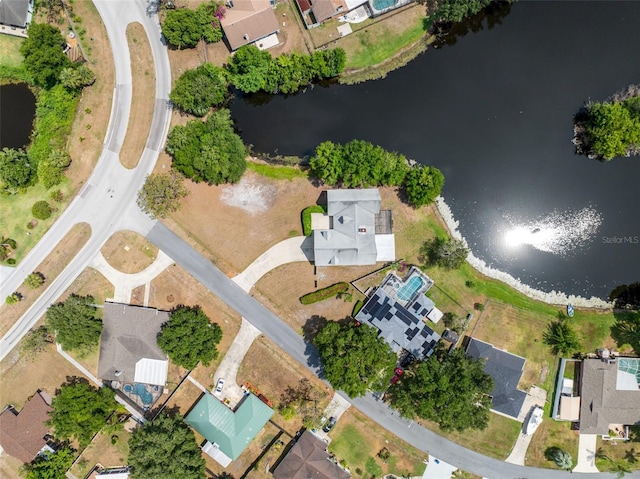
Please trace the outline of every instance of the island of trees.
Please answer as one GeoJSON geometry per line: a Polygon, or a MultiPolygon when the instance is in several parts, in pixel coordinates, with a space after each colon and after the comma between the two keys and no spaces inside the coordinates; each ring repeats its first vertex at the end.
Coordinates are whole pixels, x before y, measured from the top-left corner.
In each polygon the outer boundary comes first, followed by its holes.
{"type": "Polygon", "coordinates": [[[576,153],[585,155],[589,158],[608,161],[617,156],[628,156],[640,154],[640,85],[632,85],[603,102],[589,102],[574,116],[574,137],[573,142],[576,146],[576,153]]]}

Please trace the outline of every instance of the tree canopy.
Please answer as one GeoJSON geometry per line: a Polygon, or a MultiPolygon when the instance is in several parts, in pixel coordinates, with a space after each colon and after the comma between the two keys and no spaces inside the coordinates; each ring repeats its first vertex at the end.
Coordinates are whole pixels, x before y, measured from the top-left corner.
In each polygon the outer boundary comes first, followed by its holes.
{"type": "Polygon", "coordinates": [[[227,68],[231,74],[231,80],[235,87],[246,93],[254,93],[260,91],[289,94],[314,81],[338,76],[344,69],[346,62],[346,53],[340,48],[318,51],[310,55],[302,55],[297,53],[281,54],[276,58],[272,58],[269,52],[260,50],[254,45],[247,45],[238,49],[228,63],[227,68]]]}
{"type": "Polygon", "coordinates": [[[137,197],[137,203],[140,208],[152,218],[165,218],[169,213],[177,211],[181,205],[181,199],[188,195],[188,191],[183,184],[184,178],[180,173],[172,169],[169,173],[153,173],[147,176],[144,184],[137,197]]]}
{"type": "Polygon", "coordinates": [[[219,8],[214,2],[200,4],[194,11],[188,8],[180,8],[166,11],[166,16],[161,26],[162,32],[167,41],[174,46],[181,48],[185,47],[190,48],[195,47],[202,38],[209,43],[219,42],[222,38],[222,30],[220,26],[219,19],[216,13],[219,8]]]}
{"type": "Polygon", "coordinates": [[[423,243],[419,255],[421,261],[427,266],[439,266],[448,269],[456,269],[462,266],[468,255],[468,250],[465,244],[462,240],[454,239],[445,239],[438,237],[423,243]]]}
{"type": "Polygon", "coordinates": [[[102,329],[102,321],[96,317],[97,309],[93,304],[95,300],[92,296],[81,296],[72,293],[67,300],[53,305],[46,311],[46,322],[48,329],[56,332],[56,340],[65,350],[87,349],[98,344],[102,329]]]}
{"type": "Polygon", "coordinates": [[[226,101],[229,94],[229,74],[224,68],[216,66],[210,63],[206,63],[196,68],[185,71],[179,78],[170,94],[170,98],[174,105],[183,111],[200,117],[204,116],[212,107],[220,106],[226,101]]]}
{"type": "Polygon", "coordinates": [[[221,109],[211,113],[205,121],[195,120],[190,121],[184,126],[178,125],[169,133],[166,149],[173,159],[173,166],[187,177],[196,182],[204,181],[210,184],[234,183],[240,180],[246,168],[246,149],[241,139],[234,131],[229,110],[221,109]]]}
{"type": "Polygon", "coordinates": [[[634,350],[637,355],[640,355],[640,311],[615,312],[616,321],[611,328],[611,335],[621,349],[628,345],[634,350]]]}
{"type": "Polygon", "coordinates": [[[494,387],[492,378],[484,372],[482,362],[466,356],[462,349],[456,349],[451,354],[440,357],[435,353],[425,361],[416,363],[410,367],[390,389],[388,395],[392,406],[397,409],[402,415],[410,418],[417,417],[437,422],[443,431],[463,431],[467,429],[485,429],[488,424],[492,399],[489,395],[494,387]]]}
{"type": "Polygon", "coordinates": [[[205,463],[193,432],[183,421],[181,417],[170,418],[164,414],[134,430],[129,442],[129,451],[128,462],[132,469],[130,475],[131,479],[202,479],[205,475],[205,463]]]}
{"type": "Polygon", "coordinates": [[[558,467],[562,469],[569,470],[573,467],[573,461],[570,453],[558,448],[555,448],[552,453],[553,460],[558,467]]]}
{"type": "Polygon", "coordinates": [[[490,4],[493,0],[438,0],[438,7],[436,13],[439,20],[447,22],[460,22],[466,18],[479,12],[490,4]]]}
{"type": "Polygon", "coordinates": [[[546,329],[543,333],[543,339],[544,343],[550,346],[553,354],[558,354],[569,355],[581,348],[581,343],[577,333],[570,325],[567,320],[557,320],[548,324],[546,329]]]}
{"type": "Polygon", "coordinates": [[[107,387],[96,388],[86,382],[78,380],[63,384],[52,401],[53,410],[50,414],[50,422],[54,429],[55,437],[63,439],[77,439],[81,446],[88,445],[92,437],[106,425],[106,420],[117,408],[114,391],[107,387]]]}
{"type": "Polygon", "coordinates": [[[434,167],[418,165],[414,165],[407,173],[404,184],[404,188],[408,201],[412,206],[417,207],[427,205],[433,202],[437,196],[439,196],[444,185],[444,177],[440,170],[434,167]]]}
{"type": "Polygon", "coordinates": [[[334,388],[342,390],[351,397],[357,397],[365,394],[367,390],[381,391],[386,388],[394,373],[394,369],[397,357],[390,347],[383,339],[378,337],[376,329],[365,325],[357,326],[353,324],[341,325],[335,322],[329,322],[316,336],[313,341],[318,349],[324,369],[324,375],[334,388]]]}
{"type": "Polygon", "coordinates": [[[206,366],[219,355],[216,348],[222,337],[222,329],[215,323],[211,323],[208,317],[200,307],[178,306],[171,312],[169,321],[163,325],[157,340],[159,347],[167,354],[171,361],[190,370],[194,368],[200,362],[206,366]]]}
{"type": "Polygon", "coordinates": [[[13,149],[5,147],[0,152],[0,179],[4,184],[4,188],[11,192],[15,189],[28,186],[30,183],[34,172],[27,154],[21,149],[13,149]]]}
{"type": "Polygon", "coordinates": [[[39,179],[47,189],[52,187],[61,183],[65,177],[64,173],[71,162],[71,158],[64,150],[52,149],[47,157],[42,159],[37,166],[37,174],[39,179]]]}
{"type": "Polygon", "coordinates": [[[53,453],[46,451],[41,455],[36,456],[34,460],[24,466],[26,473],[26,479],[62,479],[75,460],[75,451],[67,444],[63,444],[53,453]]]}
{"type": "Polygon", "coordinates": [[[96,77],[92,70],[84,64],[78,64],[73,66],[64,68],[61,70],[59,78],[61,84],[67,88],[73,90],[81,90],[83,87],[91,85],[95,82],[96,77]]]}
{"type": "Polygon", "coordinates": [[[632,146],[640,149],[640,112],[635,111],[635,103],[632,98],[629,102],[595,103],[588,108],[588,118],[586,129],[590,144],[590,148],[592,153],[606,160],[610,160],[616,156],[624,156],[632,146]]]}
{"type": "Polygon", "coordinates": [[[34,23],[29,24],[28,35],[20,47],[20,51],[24,58],[24,67],[38,86],[49,88],[58,83],[60,74],[63,69],[72,65],[71,61],[65,54],[63,50],[66,44],[66,42],[59,29],[48,24],[34,23]]]}

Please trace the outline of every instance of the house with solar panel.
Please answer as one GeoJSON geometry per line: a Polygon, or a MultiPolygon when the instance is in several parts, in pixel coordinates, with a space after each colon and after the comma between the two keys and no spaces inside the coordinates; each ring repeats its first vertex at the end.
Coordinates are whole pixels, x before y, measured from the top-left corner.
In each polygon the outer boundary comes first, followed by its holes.
{"type": "Polygon", "coordinates": [[[247,393],[236,408],[232,410],[217,398],[209,393],[205,393],[195,405],[185,418],[185,422],[206,439],[201,450],[221,465],[225,467],[238,458],[250,443],[260,432],[274,413],[273,409],[253,394],[247,393]]]}
{"type": "Polygon", "coordinates": [[[387,275],[381,284],[371,295],[354,318],[359,322],[375,328],[379,331],[379,337],[383,338],[393,351],[399,353],[406,351],[421,360],[428,358],[433,352],[440,336],[427,325],[426,318],[437,324],[443,314],[436,308],[434,303],[425,294],[434,283],[431,279],[416,267],[411,267],[405,277],[401,278],[392,272],[387,275]]]}
{"type": "Polygon", "coordinates": [[[491,393],[492,401],[492,411],[515,420],[520,420],[527,393],[519,389],[518,386],[524,370],[525,358],[495,347],[491,344],[474,338],[470,338],[466,348],[466,355],[475,359],[484,361],[484,372],[491,376],[494,382],[494,388],[491,393]]]}
{"type": "Polygon", "coordinates": [[[375,189],[352,189],[330,190],[326,192],[327,202],[326,214],[316,213],[311,214],[314,260],[315,266],[335,266],[370,265],[380,262],[395,260],[395,238],[392,232],[392,216],[390,210],[381,210],[381,201],[379,190],[375,189]]]}
{"type": "Polygon", "coordinates": [[[104,308],[98,368],[98,377],[123,397],[142,410],[148,410],[164,392],[168,371],[168,359],[157,343],[157,337],[163,324],[169,321],[169,313],[151,308],[110,302],[106,302],[104,308]]]}

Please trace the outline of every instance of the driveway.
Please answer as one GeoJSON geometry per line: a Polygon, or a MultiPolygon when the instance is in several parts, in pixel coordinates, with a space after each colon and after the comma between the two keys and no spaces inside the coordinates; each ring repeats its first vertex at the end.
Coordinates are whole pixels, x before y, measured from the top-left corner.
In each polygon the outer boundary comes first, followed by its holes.
{"type": "Polygon", "coordinates": [[[599,472],[595,465],[595,458],[597,446],[597,435],[591,434],[592,435],[583,434],[579,434],[579,444],[578,459],[576,465],[573,470],[575,472],[579,472],[592,473],[599,472]]]}
{"type": "MultiPolygon", "coordinates": [[[[342,396],[337,392],[335,392],[332,400],[326,408],[323,414],[327,421],[333,416],[337,422],[344,413],[352,404],[346,398],[342,396]]],[[[328,434],[323,431],[320,427],[316,432],[315,430],[316,435],[328,443],[330,442],[330,437],[329,439],[328,434]]]]}
{"type": "Polygon", "coordinates": [[[450,479],[452,475],[458,468],[447,463],[431,455],[430,454],[428,463],[424,473],[423,474],[423,479],[450,479]]]}

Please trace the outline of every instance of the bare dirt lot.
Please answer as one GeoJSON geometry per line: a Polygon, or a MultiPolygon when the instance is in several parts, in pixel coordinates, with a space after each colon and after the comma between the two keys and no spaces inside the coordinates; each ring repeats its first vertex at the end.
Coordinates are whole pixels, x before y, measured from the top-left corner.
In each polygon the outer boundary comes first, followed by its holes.
{"type": "Polygon", "coordinates": [[[129,231],[119,231],[112,235],[101,249],[102,254],[109,264],[117,270],[128,274],[141,272],[155,261],[159,249],[136,233],[129,231]]]}

